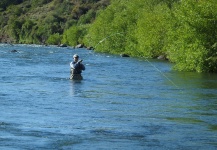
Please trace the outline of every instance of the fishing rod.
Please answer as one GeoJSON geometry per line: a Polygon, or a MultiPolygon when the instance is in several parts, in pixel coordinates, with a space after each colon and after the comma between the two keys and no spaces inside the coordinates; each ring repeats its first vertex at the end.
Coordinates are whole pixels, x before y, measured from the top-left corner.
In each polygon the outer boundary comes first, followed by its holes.
{"type": "Polygon", "coordinates": [[[125,34],[122,34],[126,32],[116,32],[118,33],[114,33],[104,38],[97,43],[94,48],[95,48],[104,41],[109,38],[113,36],[118,35],[118,34],[123,36],[125,34]]]}

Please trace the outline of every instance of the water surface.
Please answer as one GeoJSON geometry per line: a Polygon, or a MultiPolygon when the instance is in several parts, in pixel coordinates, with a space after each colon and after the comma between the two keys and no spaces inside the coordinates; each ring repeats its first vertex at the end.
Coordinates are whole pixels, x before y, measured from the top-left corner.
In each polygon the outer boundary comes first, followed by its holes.
{"type": "Polygon", "coordinates": [[[1,112],[0,123],[0,149],[83,149],[162,149],[193,149],[197,150],[202,149],[217,149],[217,78],[216,74],[205,74],[176,72],[171,70],[172,64],[166,62],[132,58],[122,58],[116,55],[102,54],[82,49],[63,48],[32,45],[10,45],[0,44],[0,108],[1,112]],[[74,53],[79,54],[87,68],[83,73],[84,80],[80,82],[69,80],[69,64],[74,53]],[[13,48],[17,50],[17,53],[12,53],[13,48]]]}

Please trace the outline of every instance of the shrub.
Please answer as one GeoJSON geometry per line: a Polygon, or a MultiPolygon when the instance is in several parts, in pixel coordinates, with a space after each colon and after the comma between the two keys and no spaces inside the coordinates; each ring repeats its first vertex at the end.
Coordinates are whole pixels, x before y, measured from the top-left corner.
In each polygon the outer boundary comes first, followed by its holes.
{"type": "Polygon", "coordinates": [[[217,20],[217,3],[213,0],[208,0],[204,1],[204,0],[199,1],[193,0],[185,0],[180,3],[176,8],[174,12],[174,16],[176,20],[176,23],[173,29],[168,32],[169,38],[169,43],[166,48],[168,52],[170,60],[176,63],[175,68],[179,70],[195,71],[200,72],[217,72],[216,67],[217,48],[214,46],[217,40],[217,34],[216,36],[217,28],[217,24],[215,23],[217,20]]]}
{"type": "Polygon", "coordinates": [[[59,45],[61,42],[61,35],[59,33],[55,33],[55,34],[50,35],[46,42],[47,44],[54,45],[59,45]]]}

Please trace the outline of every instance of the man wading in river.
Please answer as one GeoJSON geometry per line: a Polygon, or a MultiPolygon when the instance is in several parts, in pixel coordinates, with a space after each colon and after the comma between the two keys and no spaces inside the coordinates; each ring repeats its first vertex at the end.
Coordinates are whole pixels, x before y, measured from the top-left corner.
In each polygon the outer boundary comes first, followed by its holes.
{"type": "Polygon", "coordinates": [[[82,60],[79,60],[79,56],[76,54],[74,55],[73,56],[73,62],[70,63],[70,69],[71,67],[70,72],[70,79],[73,80],[81,80],[84,78],[81,76],[82,70],[85,70],[85,66],[82,64],[82,60]]]}

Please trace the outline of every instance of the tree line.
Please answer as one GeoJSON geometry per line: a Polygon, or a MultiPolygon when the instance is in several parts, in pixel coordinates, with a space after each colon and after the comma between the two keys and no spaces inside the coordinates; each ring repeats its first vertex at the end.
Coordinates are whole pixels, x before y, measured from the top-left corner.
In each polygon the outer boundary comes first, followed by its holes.
{"type": "Polygon", "coordinates": [[[97,15],[100,11],[104,9],[110,4],[110,0],[10,0],[12,1],[4,0],[0,0],[0,42],[20,43],[24,43],[31,44],[31,43],[38,44],[58,44],[63,42],[71,45],[80,42],[75,40],[83,38],[77,35],[73,38],[69,32],[74,31],[81,36],[80,32],[82,32],[82,36],[89,26],[95,19],[97,15]]]}
{"type": "Polygon", "coordinates": [[[133,0],[113,0],[110,5],[97,17],[95,22],[91,25],[87,35],[86,36],[86,42],[92,45],[97,45],[96,50],[101,52],[118,53],[125,53],[134,56],[141,56],[149,58],[155,58],[163,54],[167,59],[175,64],[174,67],[176,70],[183,71],[210,72],[217,72],[217,4],[215,0],[133,0]]]}
{"type": "Polygon", "coordinates": [[[57,44],[62,43],[74,46],[79,43],[89,46],[93,46],[96,51],[117,54],[124,53],[134,57],[138,57],[155,58],[159,56],[164,55],[169,61],[174,63],[174,69],[181,71],[212,72],[217,72],[217,18],[217,5],[216,0],[81,0],[27,0],[19,1],[13,0],[14,4],[2,7],[0,2],[1,10],[0,22],[1,28],[0,34],[6,34],[17,43],[34,43],[57,44]]]}

